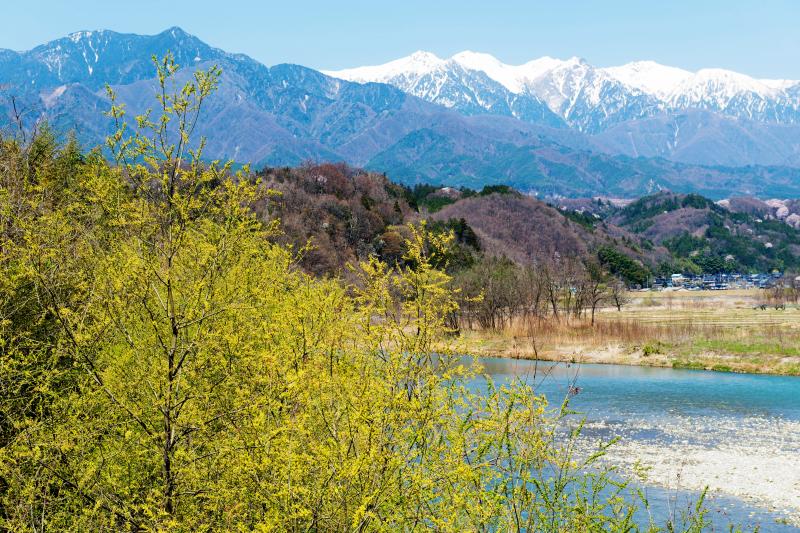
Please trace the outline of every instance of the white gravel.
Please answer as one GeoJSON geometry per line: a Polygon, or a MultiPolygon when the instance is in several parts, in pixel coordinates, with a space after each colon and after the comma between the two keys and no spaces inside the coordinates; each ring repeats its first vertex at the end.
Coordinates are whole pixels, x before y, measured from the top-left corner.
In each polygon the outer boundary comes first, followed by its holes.
{"type": "MultiPolygon", "coordinates": [[[[609,450],[606,460],[631,472],[637,463],[648,468],[648,483],[671,489],[702,490],[707,486],[711,492],[735,497],[783,516],[791,523],[800,527],[800,422],[771,418],[748,417],[742,418],[666,417],[662,420],[644,421],[632,425],[628,423],[620,433],[621,440],[609,450]],[[646,431],[659,436],[644,439],[634,436],[646,431]]],[[[609,427],[603,422],[587,423],[587,429],[609,427]]]]}

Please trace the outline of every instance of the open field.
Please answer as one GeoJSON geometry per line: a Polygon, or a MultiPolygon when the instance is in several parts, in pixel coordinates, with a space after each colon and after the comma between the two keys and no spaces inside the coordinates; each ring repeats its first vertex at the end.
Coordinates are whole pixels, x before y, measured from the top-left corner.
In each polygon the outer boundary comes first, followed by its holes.
{"type": "Polygon", "coordinates": [[[613,308],[605,308],[599,313],[594,328],[586,320],[552,321],[517,321],[504,331],[465,331],[459,339],[460,349],[473,354],[566,361],[608,363],[705,369],[725,371],[800,375],[800,308],[795,304],[788,304],[784,310],[754,308],[763,303],[764,292],[759,290],[732,290],[728,291],[712,291],[638,292],[629,294],[630,303],[620,312],[613,308]]]}

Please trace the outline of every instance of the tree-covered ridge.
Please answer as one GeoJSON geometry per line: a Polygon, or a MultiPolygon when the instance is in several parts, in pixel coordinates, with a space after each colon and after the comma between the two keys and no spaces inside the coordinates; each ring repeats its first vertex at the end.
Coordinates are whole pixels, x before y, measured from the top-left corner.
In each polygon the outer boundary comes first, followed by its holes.
{"type": "MultiPolygon", "coordinates": [[[[486,187],[480,191],[424,185],[409,188],[392,182],[383,174],[368,172],[341,164],[309,164],[295,168],[265,169],[259,174],[278,194],[257,208],[264,220],[281,219],[283,231],[276,239],[302,250],[301,263],[307,271],[315,273],[346,273],[348,264],[375,255],[393,264],[402,259],[407,232],[405,225],[424,219],[461,221],[475,236],[475,245],[452,252],[461,258],[451,265],[450,272],[470,264],[469,256],[505,256],[523,265],[534,257],[564,256],[611,265],[598,255],[600,250],[610,250],[639,265],[622,276],[618,267],[608,271],[631,285],[642,285],[649,277],[677,272],[696,273],[790,271],[798,268],[798,230],[776,220],[762,219],[750,214],[734,212],[704,197],[663,192],[617,208],[604,200],[565,201],[554,207],[507,187],[486,187]]],[[[431,225],[431,231],[444,231],[443,226],[431,225]]]]}
{"type": "MultiPolygon", "coordinates": [[[[117,132],[109,138],[110,162],[98,152],[83,155],[73,142],[62,147],[45,131],[31,139],[0,138],[0,527],[14,531],[69,530],[188,531],[248,530],[271,531],[515,530],[584,531],[657,529],[655,524],[635,524],[635,509],[647,504],[596,462],[604,447],[584,456],[575,452],[575,431],[563,431],[569,403],[551,406],[522,380],[473,392],[465,384],[473,372],[446,348],[457,303],[441,261],[457,234],[466,245],[474,240],[460,220],[434,233],[423,223],[407,226],[402,259],[392,264],[373,256],[352,266],[351,280],[309,274],[298,267],[296,251],[278,241],[281,222],[263,215],[277,194],[259,175],[203,160],[204,143],[188,144],[197,116],[218,82],[217,70],[197,74],[184,86],[174,86],[176,67],[169,56],[156,64],[162,91],[155,111],[130,123],[119,104],[109,112],[117,132]]],[[[701,530],[704,520],[699,510],[668,529],[701,530]]]]}
{"type": "Polygon", "coordinates": [[[780,221],[760,218],[756,215],[743,212],[734,212],[701,196],[691,194],[685,195],[664,192],[639,199],[608,217],[608,221],[627,229],[656,244],[665,246],[672,255],[673,265],[665,264],[660,267],[665,273],[670,270],[696,273],[789,271],[800,269],[800,230],[780,221]]]}
{"type": "Polygon", "coordinates": [[[379,174],[373,174],[341,164],[309,164],[296,168],[264,168],[257,175],[273,194],[257,203],[256,210],[262,220],[280,222],[281,232],[273,240],[293,247],[300,255],[300,263],[306,271],[317,274],[343,273],[348,263],[355,264],[373,254],[402,256],[401,241],[387,243],[386,232],[393,227],[399,227],[414,219],[414,212],[405,199],[406,190],[379,174]]]}
{"type": "Polygon", "coordinates": [[[697,194],[678,195],[667,192],[663,192],[641,198],[624,207],[618,215],[623,224],[638,227],[646,226],[647,220],[661,213],[667,213],[685,208],[704,210],[705,208],[718,214],[726,211],[712,201],[697,194]]]}

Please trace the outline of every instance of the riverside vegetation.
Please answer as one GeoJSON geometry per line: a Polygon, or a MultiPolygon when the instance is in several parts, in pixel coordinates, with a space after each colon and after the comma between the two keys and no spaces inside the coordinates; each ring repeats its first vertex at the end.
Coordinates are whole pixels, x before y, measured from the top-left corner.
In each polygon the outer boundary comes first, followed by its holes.
{"type": "Polygon", "coordinates": [[[721,291],[624,293],[625,304],[620,311],[610,302],[605,302],[593,326],[585,319],[569,317],[560,320],[516,315],[500,328],[484,328],[464,329],[459,340],[463,351],[480,355],[570,362],[605,363],[712,370],[716,371],[800,375],[800,328],[798,324],[798,307],[793,303],[777,309],[762,302],[769,301],[770,291],[754,289],[721,291]]]}
{"type": "MultiPolygon", "coordinates": [[[[633,518],[637,512],[647,517],[647,500],[612,471],[596,463],[607,443],[585,456],[575,452],[576,426],[567,401],[551,404],[522,380],[472,393],[465,385],[475,371],[460,364],[451,347],[459,303],[478,306],[479,296],[455,292],[446,262],[454,259],[455,231],[433,231],[425,222],[403,228],[402,257],[390,263],[371,256],[341,276],[311,275],[300,267],[308,255],[283,241],[279,221],[261,216],[281,199],[260,175],[203,160],[204,141],[193,136],[201,111],[217,85],[219,71],[197,72],[185,86],[174,89],[177,67],[169,56],[156,62],[159,84],[156,112],[127,123],[123,107],[114,103],[109,114],[116,127],[105,152],[82,153],[73,141],[60,146],[45,127],[28,139],[26,129],[0,140],[0,528],[10,531],[81,530],[178,531],[383,531],[392,530],[489,531],[700,531],[706,522],[702,499],[681,518],[662,525],[633,518]]],[[[590,295],[603,285],[598,275],[586,277],[590,295]]]]}

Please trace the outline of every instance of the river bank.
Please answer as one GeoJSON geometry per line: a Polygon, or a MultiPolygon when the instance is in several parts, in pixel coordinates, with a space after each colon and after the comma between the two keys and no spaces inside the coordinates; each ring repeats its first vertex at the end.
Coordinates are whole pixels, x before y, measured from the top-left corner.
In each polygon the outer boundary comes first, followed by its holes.
{"type": "Polygon", "coordinates": [[[614,308],[604,308],[598,312],[594,326],[587,318],[517,322],[499,331],[475,329],[463,329],[457,341],[459,351],[480,356],[554,361],[697,369],[758,374],[800,375],[800,308],[794,304],[787,305],[786,309],[762,308],[764,292],[759,290],[739,291],[658,292],[630,293],[628,303],[620,312],[614,308]]]}
{"type": "Polygon", "coordinates": [[[541,346],[533,350],[533,339],[519,336],[511,337],[484,332],[468,332],[459,339],[457,351],[483,357],[496,357],[557,362],[609,364],[666,368],[708,370],[723,372],[800,376],[800,357],[753,351],[741,353],[725,352],[724,347],[718,351],[693,351],[690,344],[671,344],[661,341],[642,344],[629,344],[619,343],[597,344],[576,342],[562,344],[558,347],[541,346]]]}

